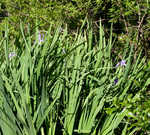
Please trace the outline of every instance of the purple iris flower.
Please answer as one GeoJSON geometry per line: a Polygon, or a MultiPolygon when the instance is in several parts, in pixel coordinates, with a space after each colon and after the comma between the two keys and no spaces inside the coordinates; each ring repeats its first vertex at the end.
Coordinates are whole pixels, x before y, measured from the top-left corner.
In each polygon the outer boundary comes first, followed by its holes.
{"type": "Polygon", "coordinates": [[[39,38],[38,36],[39,43],[40,45],[43,41],[44,43],[44,34],[41,36],[40,32],[39,34],[39,38]]]}
{"type": "Polygon", "coordinates": [[[126,60],[123,60],[119,62],[116,66],[117,67],[122,66],[126,66],[126,60]]]}
{"type": "Polygon", "coordinates": [[[14,57],[17,56],[15,52],[10,52],[8,56],[9,60],[10,59],[14,57]]]}
{"type": "Polygon", "coordinates": [[[123,60],[120,62],[120,66],[126,66],[126,62],[127,61],[123,60]]]}
{"type": "Polygon", "coordinates": [[[117,77],[114,81],[115,86],[118,82],[118,78],[117,77]]]}

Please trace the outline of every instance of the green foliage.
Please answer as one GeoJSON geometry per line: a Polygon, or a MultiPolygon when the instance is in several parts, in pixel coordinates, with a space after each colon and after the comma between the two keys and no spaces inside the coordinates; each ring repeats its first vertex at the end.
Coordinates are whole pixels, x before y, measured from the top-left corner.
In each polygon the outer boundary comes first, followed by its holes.
{"type": "Polygon", "coordinates": [[[149,23],[150,17],[150,4],[148,0],[137,1],[133,0],[114,0],[116,1],[112,1],[112,5],[110,9],[109,10],[109,16],[111,17],[109,21],[112,22],[116,23],[118,24],[116,28],[119,32],[120,34],[123,33],[127,35],[130,40],[131,44],[134,44],[136,48],[137,49],[141,43],[142,44],[144,45],[141,47],[147,47],[147,43],[149,42],[149,34],[150,21],[149,23]],[[118,26],[119,25],[121,26],[118,26]]]}
{"type": "Polygon", "coordinates": [[[130,133],[134,128],[136,132],[136,133],[145,134],[149,134],[150,132],[149,124],[150,124],[149,118],[150,116],[150,110],[148,106],[150,105],[149,98],[149,91],[145,91],[144,93],[138,93],[133,96],[134,95],[130,94],[122,101],[118,100],[118,98],[115,98],[113,102],[113,105],[115,105],[111,108],[107,108],[107,113],[112,114],[110,113],[115,112],[123,109],[127,111],[126,117],[125,117],[123,121],[128,124],[127,128],[127,132],[130,133]]]}
{"type": "Polygon", "coordinates": [[[150,132],[149,123],[150,125],[149,116],[150,110],[148,106],[150,105],[149,100],[150,97],[149,92],[149,83],[150,85],[149,76],[149,71],[148,73],[149,66],[145,65],[144,66],[145,60],[143,59],[141,59],[141,52],[133,69],[129,70],[132,72],[130,72],[131,76],[128,76],[129,78],[127,85],[125,83],[124,90],[128,93],[124,94],[124,98],[119,98],[123,96],[116,96],[113,100],[111,107],[105,109],[108,114],[111,114],[115,112],[119,112],[122,110],[126,110],[127,112],[126,117],[124,117],[123,123],[125,123],[127,124],[126,129],[126,134],[132,133],[133,132],[134,133],[135,132],[139,134],[149,134],[150,132]]]}
{"type": "Polygon", "coordinates": [[[89,22],[85,19],[82,28],[87,24],[87,30],[81,28],[72,39],[68,34],[67,26],[62,32],[59,25],[54,31],[52,25],[49,27],[48,31],[40,31],[38,27],[36,27],[35,32],[31,34],[30,24],[25,31],[24,24],[20,24],[19,36],[17,36],[15,40],[16,46],[10,49],[12,42],[9,37],[9,30],[7,24],[5,27],[5,37],[0,44],[4,47],[3,51],[4,57],[1,59],[0,74],[0,128],[3,135],[25,135],[48,134],[53,135],[57,134],[70,135],[76,134],[107,135],[120,134],[124,135],[129,134],[133,134],[137,132],[148,132],[149,114],[149,101],[145,99],[141,104],[144,98],[143,96],[150,84],[147,73],[148,68],[144,64],[146,59],[142,58],[141,59],[142,53],[136,58],[137,60],[134,64],[130,63],[133,61],[133,52],[134,46],[129,47],[129,41],[127,47],[122,59],[126,60],[126,66],[115,67],[119,58],[112,57],[112,48],[113,44],[112,33],[112,27],[111,30],[109,39],[106,39],[104,30],[100,21],[99,36],[96,46],[93,41],[95,36],[89,22]],[[45,35],[43,39],[38,38],[40,33],[45,35]],[[10,58],[10,52],[13,52],[17,53],[10,58]],[[114,83],[115,78],[118,78],[118,83],[114,83]],[[143,80],[145,74],[147,75],[143,80]],[[132,113],[134,117],[131,116],[132,113]]]}

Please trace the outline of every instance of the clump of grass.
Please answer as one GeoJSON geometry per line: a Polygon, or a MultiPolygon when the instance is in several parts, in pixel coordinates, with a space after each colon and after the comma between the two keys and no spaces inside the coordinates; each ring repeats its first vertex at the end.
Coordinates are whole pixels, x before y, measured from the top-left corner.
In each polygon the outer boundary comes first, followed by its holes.
{"type": "MultiPolygon", "coordinates": [[[[93,44],[93,33],[89,23],[86,21],[82,24],[87,23],[88,29],[86,30],[81,29],[71,41],[66,28],[61,32],[58,26],[52,36],[51,25],[49,29],[42,37],[37,26],[35,34],[35,40],[34,42],[30,32],[30,27],[28,27],[28,33],[24,34],[23,25],[20,25],[21,33],[21,39],[17,46],[22,47],[15,50],[10,54],[8,47],[10,42],[8,38],[8,28],[6,27],[5,39],[0,43],[4,45],[5,55],[5,59],[0,67],[0,106],[0,126],[2,134],[7,135],[37,135],[35,134],[50,135],[61,134],[65,135],[82,134],[98,134],[103,135],[114,134],[116,130],[128,114],[128,109],[124,108],[113,110],[111,103],[117,98],[122,101],[131,90],[133,91],[138,87],[132,83],[137,79],[136,75],[143,67],[144,58],[140,62],[140,55],[135,64],[132,66],[133,51],[133,47],[128,48],[129,55],[124,55],[123,63],[116,67],[117,61],[113,61],[111,54],[111,50],[114,42],[112,40],[112,32],[109,39],[105,39],[103,28],[100,22],[99,35],[99,40],[95,46],[93,44]]],[[[125,135],[127,131],[127,124],[123,124],[121,133],[119,134],[125,135]]],[[[132,134],[137,130],[133,130],[132,134]]]]}

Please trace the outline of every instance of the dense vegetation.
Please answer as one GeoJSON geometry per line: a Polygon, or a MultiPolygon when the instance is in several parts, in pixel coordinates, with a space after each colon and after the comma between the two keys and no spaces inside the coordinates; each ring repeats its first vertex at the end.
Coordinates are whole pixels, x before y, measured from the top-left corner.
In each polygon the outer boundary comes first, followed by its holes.
{"type": "Polygon", "coordinates": [[[63,0],[59,1],[53,0],[49,1],[45,0],[12,0],[1,0],[0,3],[0,63],[0,134],[5,135],[80,135],[150,135],[150,89],[150,69],[149,71],[150,63],[148,58],[149,54],[150,20],[150,5],[149,0],[82,0],[63,0]]]}
{"type": "Polygon", "coordinates": [[[47,29],[52,22],[56,28],[57,24],[63,24],[62,27],[63,29],[67,23],[69,29],[68,29],[70,33],[73,33],[77,28],[81,26],[86,15],[91,24],[90,28],[93,27],[94,34],[98,34],[99,22],[100,18],[104,26],[105,24],[105,30],[107,37],[109,37],[111,22],[113,22],[113,38],[117,38],[117,42],[118,46],[115,50],[119,49],[121,54],[124,50],[124,42],[126,38],[129,38],[130,44],[134,44],[135,48],[135,55],[138,55],[139,50],[144,49],[144,55],[149,58],[150,28],[150,4],[149,0],[60,0],[62,1],[54,0],[27,0],[29,1],[23,0],[1,0],[0,5],[1,5],[0,12],[1,21],[0,26],[1,31],[4,31],[4,25],[6,22],[6,20],[9,21],[10,33],[13,35],[18,35],[19,27],[19,23],[21,19],[25,24],[25,28],[29,22],[33,30],[35,27],[35,19],[38,18],[38,24],[41,29],[47,29]]]}

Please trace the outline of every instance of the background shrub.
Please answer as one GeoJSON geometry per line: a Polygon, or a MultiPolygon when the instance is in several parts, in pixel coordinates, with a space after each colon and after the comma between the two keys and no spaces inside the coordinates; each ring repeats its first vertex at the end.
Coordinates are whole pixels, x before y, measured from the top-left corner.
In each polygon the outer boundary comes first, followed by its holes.
{"type": "MultiPolygon", "coordinates": [[[[47,29],[50,23],[57,24],[68,24],[71,33],[82,24],[83,20],[87,16],[88,20],[90,20],[93,28],[94,28],[95,34],[98,34],[98,26],[99,28],[98,20],[102,19],[102,24],[105,25],[105,30],[109,37],[110,22],[114,22],[113,37],[117,37],[118,45],[117,49],[122,50],[120,54],[123,52],[125,39],[129,37],[130,45],[134,43],[135,49],[135,55],[137,55],[139,50],[144,47],[145,51],[145,55],[147,56],[149,55],[150,29],[149,31],[150,25],[150,4],[148,0],[90,0],[63,0],[59,1],[53,0],[50,1],[46,0],[27,0],[29,1],[23,0],[20,1],[16,0],[13,1],[9,0],[1,0],[0,3],[1,8],[0,9],[0,14],[1,18],[0,29],[2,32],[4,29],[4,25],[8,19],[11,34],[15,35],[19,34],[18,32],[19,24],[20,20],[24,21],[27,25],[29,23],[33,26],[30,28],[35,28],[35,23],[36,17],[38,20],[38,25],[43,29],[47,29]]],[[[116,49],[114,52],[118,50],[116,49]]]]}

